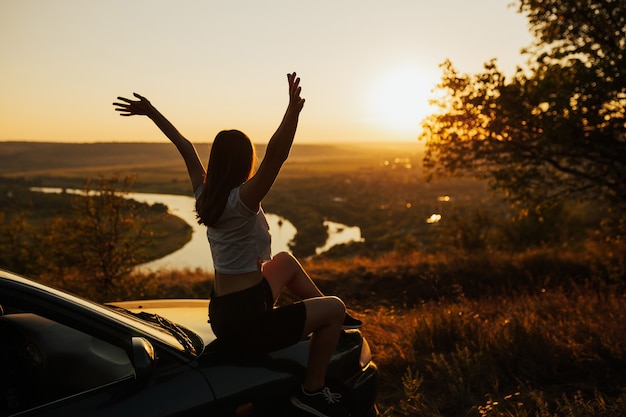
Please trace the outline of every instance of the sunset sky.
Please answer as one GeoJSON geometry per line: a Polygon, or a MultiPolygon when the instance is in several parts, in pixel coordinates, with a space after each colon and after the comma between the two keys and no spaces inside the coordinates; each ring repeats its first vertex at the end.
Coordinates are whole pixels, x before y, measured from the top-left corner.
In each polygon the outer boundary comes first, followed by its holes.
{"type": "Polygon", "coordinates": [[[282,117],[287,101],[287,72],[296,71],[301,77],[305,104],[296,141],[302,143],[346,141],[416,141],[420,120],[426,112],[429,92],[441,77],[440,63],[449,58],[462,73],[481,72],[484,62],[497,57],[498,66],[509,76],[525,60],[519,50],[532,42],[526,19],[510,6],[511,0],[410,0],[220,1],[198,0],[0,0],[0,91],[0,141],[13,140],[79,142],[112,141],[167,141],[146,117],[120,118],[111,105],[118,95],[130,97],[134,91],[146,96],[193,142],[210,142],[219,130],[233,127],[244,131],[257,143],[267,142],[282,117]]]}

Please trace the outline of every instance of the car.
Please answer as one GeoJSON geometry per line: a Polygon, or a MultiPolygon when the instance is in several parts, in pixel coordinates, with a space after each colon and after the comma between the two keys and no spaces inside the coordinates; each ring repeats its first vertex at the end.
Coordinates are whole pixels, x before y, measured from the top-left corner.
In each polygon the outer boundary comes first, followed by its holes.
{"type": "MultiPolygon", "coordinates": [[[[290,405],[289,397],[302,381],[307,358],[309,338],[287,348],[266,354],[245,354],[223,348],[212,332],[207,316],[209,300],[143,300],[99,304],[5,270],[0,271],[0,416],[151,416],[296,416],[298,412],[290,405]]],[[[378,373],[367,342],[359,330],[344,330],[327,372],[330,386],[343,395],[353,416],[371,417],[378,414],[375,402],[378,373]]]]}

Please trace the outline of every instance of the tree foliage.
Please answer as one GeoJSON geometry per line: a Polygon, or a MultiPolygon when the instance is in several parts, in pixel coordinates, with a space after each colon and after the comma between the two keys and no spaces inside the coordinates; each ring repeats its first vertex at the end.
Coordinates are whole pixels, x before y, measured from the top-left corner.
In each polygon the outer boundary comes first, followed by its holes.
{"type": "Polygon", "coordinates": [[[46,245],[59,267],[80,271],[82,292],[88,294],[93,298],[105,300],[116,293],[115,289],[136,265],[147,260],[145,246],[149,244],[152,234],[149,226],[159,219],[146,215],[147,207],[132,200],[125,198],[134,183],[134,177],[119,178],[115,175],[111,178],[101,178],[97,181],[87,180],[80,195],[75,196],[72,200],[72,216],[56,218],[50,225],[48,235],[54,238],[50,245],[46,245]]]}
{"type": "Polygon", "coordinates": [[[526,68],[519,68],[509,81],[497,67],[495,60],[485,64],[483,73],[472,75],[460,74],[449,60],[443,64],[443,77],[438,89],[441,94],[434,102],[440,110],[424,120],[421,138],[426,141],[425,166],[431,176],[471,174],[489,181],[494,188],[500,189],[526,210],[539,210],[550,205],[575,198],[597,201],[599,207],[607,207],[619,220],[626,210],[626,3],[616,0],[579,0],[568,2],[557,0],[522,0],[518,10],[527,17],[536,39],[535,43],[524,51],[529,58],[526,68]]]}
{"type": "Polygon", "coordinates": [[[41,279],[95,300],[107,301],[129,292],[124,287],[142,284],[131,281],[131,273],[136,265],[148,260],[146,247],[152,243],[155,224],[163,219],[167,212],[164,206],[148,206],[127,198],[136,178],[114,176],[110,178],[101,177],[97,180],[86,179],[81,193],[66,198],[50,199],[31,197],[36,193],[24,192],[7,200],[20,200],[22,205],[31,205],[31,212],[26,212],[18,206],[0,212],[0,267],[41,279]]]}

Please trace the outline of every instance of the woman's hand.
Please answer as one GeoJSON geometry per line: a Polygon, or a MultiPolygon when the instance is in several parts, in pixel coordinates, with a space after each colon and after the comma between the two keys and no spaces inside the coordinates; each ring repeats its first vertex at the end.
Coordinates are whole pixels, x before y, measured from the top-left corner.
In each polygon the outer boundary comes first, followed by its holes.
{"type": "Polygon", "coordinates": [[[117,98],[125,103],[115,102],[112,104],[117,107],[114,109],[119,112],[121,116],[144,115],[150,116],[154,114],[155,108],[151,104],[149,100],[142,96],[136,93],[132,94],[139,100],[132,100],[121,97],[117,98]]]}
{"type": "Polygon", "coordinates": [[[299,114],[303,107],[306,100],[300,97],[301,91],[300,82],[300,78],[296,76],[296,72],[292,72],[294,73],[287,74],[289,85],[289,99],[288,112],[290,111],[299,114]]]}

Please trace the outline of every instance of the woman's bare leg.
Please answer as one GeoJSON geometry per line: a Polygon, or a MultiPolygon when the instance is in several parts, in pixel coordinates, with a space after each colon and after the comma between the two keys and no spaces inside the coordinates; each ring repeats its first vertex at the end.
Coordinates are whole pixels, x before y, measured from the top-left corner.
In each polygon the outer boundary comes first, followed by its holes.
{"type": "Polygon", "coordinates": [[[296,296],[302,299],[305,299],[324,296],[323,294],[304,270],[302,266],[294,256],[286,252],[280,252],[269,261],[263,264],[263,274],[270,285],[275,300],[279,297],[285,287],[296,296]]]}
{"type": "Polygon", "coordinates": [[[339,298],[331,296],[325,297],[310,298],[303,301],[306,307],[306,320],[303,332],[303,337],[312,333],[310,341],[308,362],[306,374],[303,386],[307,392],[315,392],[321,390],[325,385],[326,370],[332,355],[336,348],[341,331],[342,325],[345,315],[345,305],[339,298]]]}
{"type": "Polygon", "coordinates": [[[324,296],[294,256],[286,252],[281,252],[263,265],[263,273],[271,288],[275,300],[278,299],[284,287],[303,300],[306,308],[306,319],[302,337],[312,334],[310,341],[307,370],[303,386],[306,391],[313,392],[321,390],[325,385],[326,370],[332,355],[336,348],[346,314],[346,307],[342,300],[333,296],[324,296]]]}

